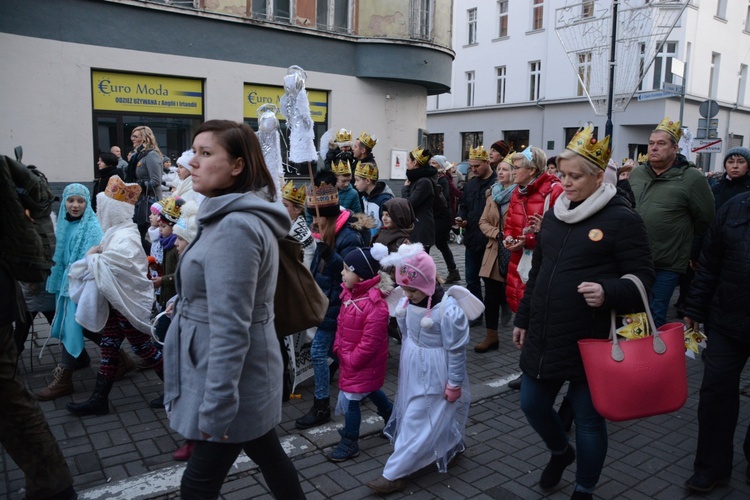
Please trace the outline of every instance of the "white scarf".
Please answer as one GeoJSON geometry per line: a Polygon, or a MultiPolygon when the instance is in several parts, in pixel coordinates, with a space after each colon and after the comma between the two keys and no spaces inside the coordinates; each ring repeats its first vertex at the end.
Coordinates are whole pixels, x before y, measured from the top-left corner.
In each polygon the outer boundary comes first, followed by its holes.
{"type": "Polygon", "coordinates": [[[585,200],[573,209],[570,209],[571,202],[564,194],[559,196],[554,206],[554,214],[560,220],[568,224],[574,224],[586,219],[598,212],[616,195],[617,189],[614,185],[607,183],[602,183],[600,187],[585,200]]]}

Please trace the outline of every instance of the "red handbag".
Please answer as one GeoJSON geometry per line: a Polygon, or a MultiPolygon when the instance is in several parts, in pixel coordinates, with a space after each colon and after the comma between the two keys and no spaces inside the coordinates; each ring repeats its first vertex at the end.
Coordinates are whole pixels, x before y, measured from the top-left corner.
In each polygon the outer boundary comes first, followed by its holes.
{"type": "Polygon", "coordinates": [[[578,342],[594,407],[601,416],[612,421],[622,421],[673,412],[682,407],[687,399],[687,377],[685,355],[684,326],[680,323],[668,323],[656,329],[643,284],[635,275],[624,275],[623,278],[633,280],[639,289],[653,336],[627,340],[618,340],[616,332],[616,311],[612,311],[610,339],[583,339],[578,342]]]}

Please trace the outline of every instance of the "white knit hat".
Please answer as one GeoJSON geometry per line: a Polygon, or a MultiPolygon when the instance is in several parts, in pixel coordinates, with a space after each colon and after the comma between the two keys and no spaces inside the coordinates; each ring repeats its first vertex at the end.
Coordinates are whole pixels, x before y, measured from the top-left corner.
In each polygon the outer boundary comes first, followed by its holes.
{"type": "Polygon", "coordinates": [[[181,156],[176,161],[177,165],[181,166],[188,170],[191,174],[194,168],[188,164],[195,155],[194,150],[190,149],[184,152],[183,152],[181,156]]]}
{"type": "Polygon", "coordinates": [[[189,201],[181,207],[180,217],[177,222],[173,227],[173,232],[179,237],[190,243],[196,238],[198,229],[197,218],[198,204],[193,201],[189,201]]]}

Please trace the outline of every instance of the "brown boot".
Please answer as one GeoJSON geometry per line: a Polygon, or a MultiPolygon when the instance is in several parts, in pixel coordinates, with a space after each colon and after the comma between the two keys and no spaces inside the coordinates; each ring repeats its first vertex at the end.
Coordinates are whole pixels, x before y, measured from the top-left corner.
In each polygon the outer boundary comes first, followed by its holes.
{"type": "Polygon", "coordinates": [[[72,381],[73,369],[67,369],[59,365],[53,370],[53,380],[48,386],[35,394],[36,399],[40,401],[46,401],[53,400],[62,396],[72,394],[74,391],[72,381]]]}
{"type": "Polygon", "coordinates": [[[403,478],[397,479],[392,481],[387,479],[381,475],[380,477],[368,483],[367,486],[376,492],[385,495],[405,490],[408,485],[407,481],[403,478]]]}
{"type": "Polygon", "coordinates": [[[490,350],[498,350],[499,346],[499,341],[498,334],[497,330],[487,329],[486,336],[481,343],[475,346],[474,351],[478,353],[484,353],[490,350]]]}
{"type": "Polygon", "coordinates": [[[126,352],[121,349],[119,352],[119,363],[117,371],[114,380],[118,381],[122,379],[129,373],[136,370],[136,363],[128,356],[126,352]]]}

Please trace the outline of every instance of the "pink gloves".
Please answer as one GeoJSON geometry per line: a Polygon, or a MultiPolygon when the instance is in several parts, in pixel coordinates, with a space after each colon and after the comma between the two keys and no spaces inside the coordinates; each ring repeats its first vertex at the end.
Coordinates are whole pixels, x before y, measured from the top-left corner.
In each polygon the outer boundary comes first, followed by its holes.
{"type": "Polygon", "coordinates": [[[461,387],[453,387],[448,383],[445,390],[445,397],[451,404],[457,400],[461,397],[461,387]]]}

